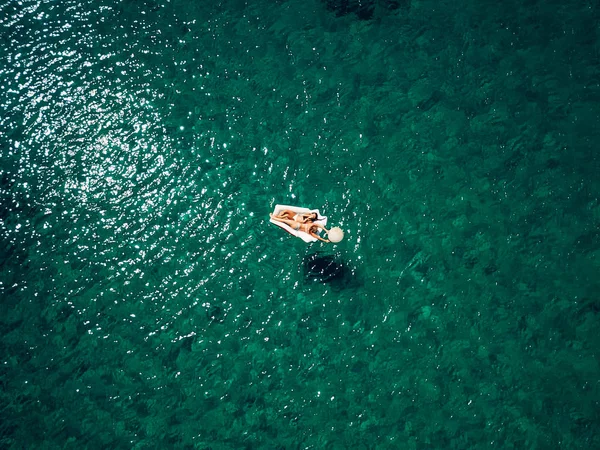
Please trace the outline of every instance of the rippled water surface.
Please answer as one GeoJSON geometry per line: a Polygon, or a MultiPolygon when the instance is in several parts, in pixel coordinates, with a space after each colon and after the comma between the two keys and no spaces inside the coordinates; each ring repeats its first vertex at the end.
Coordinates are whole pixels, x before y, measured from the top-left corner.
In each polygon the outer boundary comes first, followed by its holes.
{"type": "Polygon", "coordinates": [[[600,225],[598,130],[600,115],[600,12],[593,2],[523,2],[351,1],[18,1],[0,0],[0,179],[0,299],[0,447],[5,448],[192,448],[204,449],[381,448],[599,448],[600,374],[598,352],[600,225]],[[341,244],[304,243],[267,222],[276,203],[316,207],[347,234],[341,244]]]}

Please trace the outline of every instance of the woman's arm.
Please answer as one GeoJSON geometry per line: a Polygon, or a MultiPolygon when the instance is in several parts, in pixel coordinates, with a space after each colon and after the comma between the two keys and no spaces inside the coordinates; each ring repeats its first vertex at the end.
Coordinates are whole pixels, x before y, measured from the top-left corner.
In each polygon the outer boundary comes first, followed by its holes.
{"type": "Polygon", "coordinates": [[[310,234],[310,235],[319,240],[323,242],[327,243],[331,242],[328,240],[323,238],[316,233],[315,233],[311,231],[310,234]]]}

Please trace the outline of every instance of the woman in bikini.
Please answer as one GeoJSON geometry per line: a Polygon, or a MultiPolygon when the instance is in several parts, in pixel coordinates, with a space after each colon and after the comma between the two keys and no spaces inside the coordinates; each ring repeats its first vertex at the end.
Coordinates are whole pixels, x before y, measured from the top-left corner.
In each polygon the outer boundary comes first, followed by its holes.
{"type": "Polygon", "coordinates": [[[272,219],[286,224],[295,230],[304,232],[315,238],[324,242],[329,243],[330,241],[319,236],[318,231],[319,229],[323,229],[327,233],[329,232],[324,226],[313,221],[318,218],[316,213],[299,214],[295,215],[292,211],[283,211],[277,216],[271,214],[272,219]],[[293,215],[294,219],[288,219],[288,212],[293,215]],[[296,217],[302,221],[296,220],[296,217]]]}
{"type": "Polygon", "coordinates": [[[316,212],[300,213],[296,213],[291,210],[281,210],[277,216],[272,216],[275,220],[282,219],[292,220],[298,222],[303,223],[314,222],[318,220],[318,216],[316,212]]]}

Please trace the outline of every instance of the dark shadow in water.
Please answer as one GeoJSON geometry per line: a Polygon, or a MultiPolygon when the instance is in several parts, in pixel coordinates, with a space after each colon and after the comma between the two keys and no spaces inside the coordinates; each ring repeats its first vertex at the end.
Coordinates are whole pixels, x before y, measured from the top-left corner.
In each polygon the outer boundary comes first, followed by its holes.
{"type": "Polygon", "coordinates": [[[315,252],[305,256],[303,260],[303,268],[304,276],[307,281],[311,281],[325,283],[334,283],[339,286],[347,284],[353,276],[341,257],[335,255],[325,254],[321,252],[315,252]]]}
{"type": "Polygon", "coordinates": [[[333,12],[337,17],[341,17],[350,14],[354,13],[359,20],[372,20],[377,9],[382,14],[388,14],[399,9],[407,10],[410,9],[410,0],[323,0],[329,12],[333,12]]]}

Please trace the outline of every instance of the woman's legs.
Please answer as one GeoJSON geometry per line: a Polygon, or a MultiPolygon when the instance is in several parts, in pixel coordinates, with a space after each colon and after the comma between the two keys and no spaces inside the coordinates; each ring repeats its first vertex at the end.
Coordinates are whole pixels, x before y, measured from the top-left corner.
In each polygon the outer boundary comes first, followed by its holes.
{"type": "Polygon", "coordinates": [[[295,218],[295,214],[293,211],[289,210],[283,210],[279,212],[276,217],[284,219],[293,220],[294,216],[295,218]]]}
{"type": "Polygon", "coordinates": [[[272,215],[271,217],[275,220],[286,224],[292,228],[296,230],[301,223],[297,222],[297,221],[281,218],[282,217],[272,215]]]}

